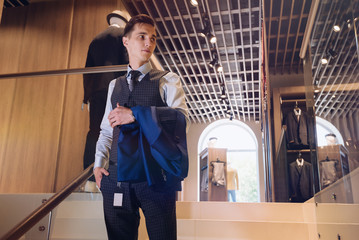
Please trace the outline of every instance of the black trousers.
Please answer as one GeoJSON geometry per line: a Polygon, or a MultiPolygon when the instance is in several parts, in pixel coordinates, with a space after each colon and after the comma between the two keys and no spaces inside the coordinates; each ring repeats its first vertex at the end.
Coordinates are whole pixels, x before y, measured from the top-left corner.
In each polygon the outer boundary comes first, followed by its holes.
{"type": "MultiPolygon", "coordinates": [[[[87,135],[85,148],[84,153],[83,164],[84,170],[93,163],[95,159],[96,146],[98,139],[100,131],[100,127],[103,116],[105,111],[107,96],[107,90],[103,90],[94,93],[90,98],[89,102],[90,102],[89,122],[90,122],[88,134],[87,135]]],[[[95,178],[93,176],[88,179],[91,181],[95,181],[95,178]]]]}
{"type": "Polygon", "coordinates": [[[140,220],[139,207],[144,213],[147,231],[150,240],[177,240],[176,215],[176,208],[175,191],[165,192],[156,192],[151,189],[146,182],[132,183],[122,181],[118,187],[117,180],[117,167],[111,164],[109,168],[110,176],[103,176],[101,184],[101,190],[103,197],[103,203],[106,227],[109,240],[137,240],[138,236],[138,229],[140,220]],[[123,200],[122,207],[113,207],[114,192],[123,194],[123,200]]]}

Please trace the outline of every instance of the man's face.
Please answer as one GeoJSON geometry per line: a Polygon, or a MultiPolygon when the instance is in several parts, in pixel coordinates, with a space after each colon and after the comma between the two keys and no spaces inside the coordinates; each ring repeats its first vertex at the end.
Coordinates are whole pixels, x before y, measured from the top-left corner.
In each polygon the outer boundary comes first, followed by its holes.
{"type": "Polygon", "coordinates": [[[128,52],[130,65],[135,69],[147,62],[151,56],[156,46],[156,34],[155,27],[149,24],[140,23],[134,25],[134,29],[127,37],[123,37],[123,43],[126,48],[128,52]]]}

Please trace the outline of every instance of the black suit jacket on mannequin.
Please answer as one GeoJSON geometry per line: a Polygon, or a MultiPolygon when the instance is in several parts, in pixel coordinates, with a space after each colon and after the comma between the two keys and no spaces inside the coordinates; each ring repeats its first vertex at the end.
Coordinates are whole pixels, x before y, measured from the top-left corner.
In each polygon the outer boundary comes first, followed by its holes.
{"type": "MultiPolygon", "coordinates": [[[[128,57],[126,49],[123,45],[122,40],[123,33],[124,29],[114,26],[109,26],[106,30],[101,33],[94,38],[89,46],[86,63],[86,67],[106,66],[113,65],[123,65],[128,64],[128,57]]],[[[109,73],[84,74],[83,79],[84,93],[84,97],[83,102],[87,103],[90,98],[96,91],[107,90],[110,81],[120,76],[120,72],[107,72],[109,73]]]]}
{"type": "MultiPolygon", "coordinates": [[[[109,82],[114,79],[120,76],[121,72],[109,72],[105,73],[83,74],[83,80],[84,94],[83,103],[90,102],[90,129],[87,135],[83,162],[84,170],[94,162],[96,145],[100,131],[100,126],[105,109],[109,82]]],[[[124,29],[116,26],[109,26],[108,28],[93,39],[89,47],[86,63],[86,67],[91,67],[115,65],[124,65],[128,64],[128,57],[126,49],[123,45],[122,38],[124,29]]],[[[89,180],[94,181],[93,176],[89,180]]]]}

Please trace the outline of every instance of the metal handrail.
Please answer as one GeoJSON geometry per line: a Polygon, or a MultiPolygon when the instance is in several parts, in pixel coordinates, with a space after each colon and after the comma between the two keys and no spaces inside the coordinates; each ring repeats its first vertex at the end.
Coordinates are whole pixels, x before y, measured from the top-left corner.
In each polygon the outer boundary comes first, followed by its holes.
{"type": "Polygon", "coordinates": [[[5,234],[0,240],[14,240],[18,239],[22,236],[28,231],[38,222],[46,216],[75,190],[79,188],[87,179],[93,175],[93,164],[92,164],[70,183],[61,190],[55,194],[25,218],[18,224],[5,234]]]}
{"type": "Polygon", "coordinates": [[[38,71],[34,72],[14,73],[4,74],[0,74],[0,80],[3,79],[16,78],[27,77],[48,76],[62,75],[79,74],[95,73],[114,72],[123,72],[127,71],[127,65],[113,65],[109,66],[90,67],[82,68],[62,69],[58,70],[38,71]]]}

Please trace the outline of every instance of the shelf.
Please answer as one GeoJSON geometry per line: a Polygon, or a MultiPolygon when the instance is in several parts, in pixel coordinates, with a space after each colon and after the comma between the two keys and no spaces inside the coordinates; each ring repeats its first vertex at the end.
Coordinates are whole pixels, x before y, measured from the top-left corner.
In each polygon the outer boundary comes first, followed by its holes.
{"type": "MultiPolygon", "coordinates": [[[[308,149],[300,149],[296,150],[287,150],[288,153],[294,153],[305,152],[309,152],[312,150],[308,149]]],[[[311,151],[315,152],[317,150],[314,149],[311,151]]]]}

